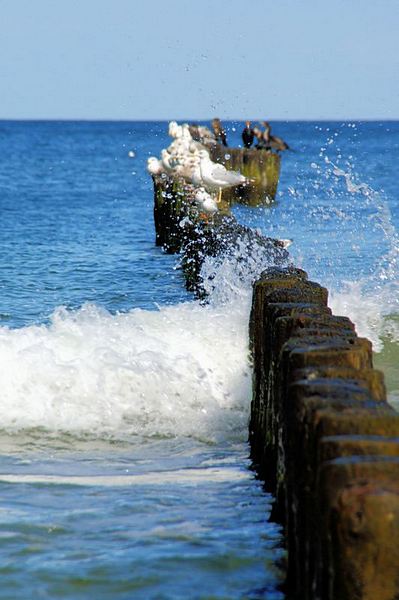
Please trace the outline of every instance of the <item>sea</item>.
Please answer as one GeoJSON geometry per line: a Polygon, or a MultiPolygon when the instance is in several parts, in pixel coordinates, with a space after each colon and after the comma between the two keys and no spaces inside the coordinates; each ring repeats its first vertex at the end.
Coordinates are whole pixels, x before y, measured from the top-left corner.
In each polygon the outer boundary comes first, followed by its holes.
{"type": "MultiPolygon", "coordinates": [[[[241,249],[222,260],[206,260],[202,272],[210,296],[205,304],[186,291],[178,257],[155,246],[152,181],[146,170],[146,159],[169,145],[166,122],[0,121],[0,570],[2,599],[239,599],[283,600],[284,556],[283,529],[270,518],[273,500],[257,477],[249,459],[248,426],[251,397],[251,366],[248,351],[248,321],[253,280],[271,263],[262,253],[241,249]]],[[[329,303],[335,314],[350,316],[359,334],[372,340],[375,366],[385,373],[389,402],[399,408],[399,202],[396,166],[399,162],[399,122],[290,122],[272,122],[272,133],[284,138],[292,148],[283,154],[277,200],[257,209],[238,205],[232,210],[239,221],[272,237],[291,240],[290,261],[330,290],[329,303]]],[[[230,145],[239,145],[243,122],[225,122],[230,145]]]]}

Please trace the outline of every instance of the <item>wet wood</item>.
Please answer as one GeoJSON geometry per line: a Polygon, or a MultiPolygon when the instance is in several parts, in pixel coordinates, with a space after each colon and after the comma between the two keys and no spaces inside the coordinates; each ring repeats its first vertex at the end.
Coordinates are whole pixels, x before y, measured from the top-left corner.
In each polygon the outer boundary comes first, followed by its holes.
{"type": "Polygon", "coordinates": [[[277,497],[273,517],[284,524],[288,551],[287,586],[290,598],[305,600],[396,600],[399,596],[399,553],[397,539],[399,532],[399,414],[387,403],[383,375],[373,368],[370,341],[357,337],[353,324],[347,318],[333,316],[327,305],[327,290],[308,280],[303,270],[291,269],[268,269],[255,285],[250,326],[251,348],[254,365],[253,396],[251,409],[250,438],[253,458],[267,487],[277,497]]]}
{"type": "Polygon", "coordinates": [[[239,171],[246,177],[251,180],[251,184],[238,186],[234,188],[223,190],[222,197],[232,203],[238,202],[252,206],[258,206],[271,203],[275,199],[279,179],[281,158],[279,154],[266,150],[258,150],[255,148],[233,148],[227,147],[217,144],[209,148],[211,160],[223,164],[227,169],[239,171]]]}

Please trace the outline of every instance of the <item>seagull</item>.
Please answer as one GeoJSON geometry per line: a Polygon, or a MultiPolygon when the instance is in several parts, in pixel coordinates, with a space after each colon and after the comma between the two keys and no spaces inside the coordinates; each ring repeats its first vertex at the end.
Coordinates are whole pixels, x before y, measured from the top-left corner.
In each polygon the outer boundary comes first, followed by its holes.
{"type": "Polygon", "coordinates": [[[203,185],[210,190],[218,190],[218,203],[221,199],[222,189],[239,185],[248,182],[245,176],[237,171],[228,171],[223,165],[215,163],[209,158],[209,153],[205,150],[200,150],[198,154],[200,159],[200,173],[203,185]]]}
{"type": "Polygon", "coordinates": [[[186,156],[182,162],[174,167],[173,171],[177,176],[181,177],[188,183],[192,183],[195,176],[195,173],[199,167],[199,157],[191,155],[190,156],[186,156]]]}
{"type": "Polygon", "coordinates": [[[195,124],[189,124],[189,130],[192,137],[194,141],[207,145],[212,145],[216,144],[215,136],[212,132],[208,127],[195,124]]]}
{"type": "Polygon", "coordinates": [[[175,166],[175,164],[173,164],[174,160],[170,153],[169,153],[167,149],[163,149],[161,152],[161,162],[164,169],[167,173],[172,173],[175,166]]]}
{"type": "Polygon", "coordinates": [[[205,212],[212,214],[218,211],[218,207],[215,198],[208,193],[204,188],[200,188],[196,191],[195,198],[196,202],[203,208],[205,212]]]}
{"type": "Polygon", "coordinates": [[[199,160],[194,167],[192,171],[191,182],[194,187],[201,187],[203,184],[202,176],[201,175],[200,160],[199,160]]]}
{"type": "Polygon", "coordinates": [[[266,142],[264,138],[264,132],[263,132],[258,128],[260,127],[254,126],[252,130],[257,141],[255,148],[259,150],[263,149],[267,150],[271,150],[270,144],[266,144],[266,142]]]}
{"type": "Polygon", "coordinates": [[[199,154],[197,153],[201,150],[205,150],[208,152],[203,144],[194,140],[190,142],[189,147],[189,152],[193,154],[199,154]]]}
{"type": "Polygon", "coordinates": [[[187,123],[180,125],[175,121],[171,121],[169,124],[168,132],[170,136],[176,139],[183,139],[191,141],[192,139],[189,126],[187,123]]]}
{"type": "Polygon", "coordinates": [[[168,132],[171,137],[175,138],[180,137],[181,133],[181,128],[176,121],[171,121],[169,124],[168,128],[168,132]]]}
{"type": "Polygon", "coordinates": [[[247,120],[246,125],[242,132],[242,138],[245,148],[250,148],[253,142],[254,138],[255,135],[253,130],[250,126],[251,122],[247,120]]]}
{"type": "Polygon", "coordinates": [[[159,175],[165,172],[165,168],[160,160],[153,156],[148,158],[147,163],[147,168],[148,172],[152,175],[159,175]]]}
{"type": "Polygon", "coordinates": [[[217,202],[204,188],[199,188],[195,195],[195,202],[199,209],[203,214],[206,220],[214,215],[218,211],[218,207],[217,202]]]}

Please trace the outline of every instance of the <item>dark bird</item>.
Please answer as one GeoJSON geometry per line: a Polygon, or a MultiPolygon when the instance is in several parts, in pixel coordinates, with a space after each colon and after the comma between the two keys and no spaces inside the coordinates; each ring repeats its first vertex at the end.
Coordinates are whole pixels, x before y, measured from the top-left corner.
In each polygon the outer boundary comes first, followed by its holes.
{"type": "Polygon", "coordinates": [[[264,137],[264,132],[259,129],[259,127],[255,126],[252,130],[257,143],[256,144],[255,148],[258,150],[264,149],[266,150],[270,150],[270,145],[266,145],[266,143],[264,137]]]}
{"type": "Polygon", "coordinates": [[[250,148],[252,145],[255,135],[253,130],[250,125],[251,125],[251,121],[246,121],[246,125],[242,132],[242,137],[243,143],[245,148],[250,148]]]}
{"type": "Polygon", "coordinates": [[[215,117],[212,121],[212,126],[215,136],[216,140],[221,142],[224,146],[228,147],[226,133],[221,123],[220,119],[216,118],[215,117]]]}
{"type": "Polygon", "coordinates": [[[263,138],[266,148],[270,148],[277,151],[281,151],[290,149],[287,143],[280,138],[276,136],[271,135],[271,127],[269,123],[263,120],[262,124],[264,125],[265,129],[263,133],[263,138]]]}

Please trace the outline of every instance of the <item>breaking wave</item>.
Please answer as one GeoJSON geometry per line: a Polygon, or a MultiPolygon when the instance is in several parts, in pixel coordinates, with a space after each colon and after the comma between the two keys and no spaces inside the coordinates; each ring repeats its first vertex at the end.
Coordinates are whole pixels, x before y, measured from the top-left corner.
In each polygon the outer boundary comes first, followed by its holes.
{"type": "Polygon", "coordinates": [[[203,270],[204,284],[210,294],[209,304],[194,301],[163,307],[153,311],[138,309],[114,315],[93,304],[86,304],[74,312],[60,306],[52,316],[49,324],[29,326],[19,329],[0,328],[0,387],[2,394],[0,409],[1,428],[10,431],[37,428],[52,432],[66,432],[78,435],[121,437],[134,435],[155,436],[191,436],[208,441],[229,438],[246,438],[251,394],[251,375],[248,357],[248,324],[252,282],[267,265],[263,249],[249,249],[238,245],[235,251],[222,259],[206,259],[203,270]]]}

